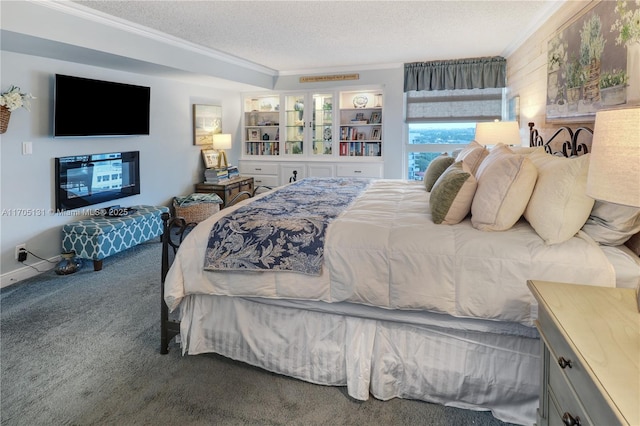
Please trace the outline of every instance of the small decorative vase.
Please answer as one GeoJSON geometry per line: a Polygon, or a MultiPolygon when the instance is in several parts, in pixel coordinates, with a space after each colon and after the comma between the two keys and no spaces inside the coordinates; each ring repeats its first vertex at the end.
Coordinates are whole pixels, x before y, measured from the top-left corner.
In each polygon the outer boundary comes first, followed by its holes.
{"type": "Polygon", "coordinates": [[[11,112],[7,107],[3,105],[4,106],[0,106],[0,134],[4,134],[7,131],[10,118],[11,114],[11,112]]]}
{"type": "Polygon", "coordinates": [[[62,259],[58,263],[55,268],[55,273],[59,275],[66,275],[71,274],[81,269],[82,265],[82,260],[76,256],[75,250],[70,252],[62,253],[61,255],[62,259]]]}

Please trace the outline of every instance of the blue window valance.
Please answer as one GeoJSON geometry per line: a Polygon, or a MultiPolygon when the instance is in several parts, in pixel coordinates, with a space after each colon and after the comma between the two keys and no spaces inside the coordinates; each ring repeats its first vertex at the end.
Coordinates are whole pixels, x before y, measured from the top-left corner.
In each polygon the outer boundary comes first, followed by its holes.
{"type": "Polygon", "coordinates": [[[501,88],[506,86],[506,59],[502,57],[484,57],[453,60],[406,63],[405,67],[404,92],[413,91],[421,91],[467,89],[501,88]]]}

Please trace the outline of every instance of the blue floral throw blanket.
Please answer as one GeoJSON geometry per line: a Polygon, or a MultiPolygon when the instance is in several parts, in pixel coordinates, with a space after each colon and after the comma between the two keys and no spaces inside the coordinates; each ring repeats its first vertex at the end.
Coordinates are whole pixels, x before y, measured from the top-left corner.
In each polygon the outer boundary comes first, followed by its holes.
{"type": "Polygon", "coordinates": [[[346,178],[308,178],[287,186],[247,205],[220,219],[211,230],[205,256],[204,269],[212,271],[219,270],[288,271],[313,275],[320,275],[322,267],[326,227],[370,184],[370,179],[346,178]]]}

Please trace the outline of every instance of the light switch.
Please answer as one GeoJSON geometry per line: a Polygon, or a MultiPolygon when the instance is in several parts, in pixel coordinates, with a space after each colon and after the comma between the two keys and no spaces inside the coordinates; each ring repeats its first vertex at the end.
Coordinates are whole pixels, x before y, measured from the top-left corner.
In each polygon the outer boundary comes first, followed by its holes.
{"type": "Polygon", "coordinates": [[[32,150],[32,142],[23,142],[22,145],[22,154],[25,155],[31,155],[33,151],[32,150]]]}

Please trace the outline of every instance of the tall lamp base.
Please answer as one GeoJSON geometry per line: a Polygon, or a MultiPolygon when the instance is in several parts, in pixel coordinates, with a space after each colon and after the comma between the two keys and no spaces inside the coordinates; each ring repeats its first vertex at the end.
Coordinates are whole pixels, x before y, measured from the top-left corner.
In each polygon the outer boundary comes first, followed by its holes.
{"type": "Polygon", "coordinates": [[[226,154],[224,150],[219,150],[218,160],[217,167],[219,169],[224,169],[228,168],[228,164],[226,154]]]}

